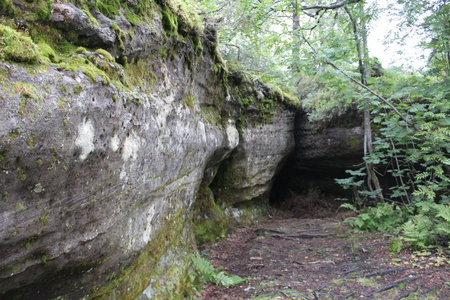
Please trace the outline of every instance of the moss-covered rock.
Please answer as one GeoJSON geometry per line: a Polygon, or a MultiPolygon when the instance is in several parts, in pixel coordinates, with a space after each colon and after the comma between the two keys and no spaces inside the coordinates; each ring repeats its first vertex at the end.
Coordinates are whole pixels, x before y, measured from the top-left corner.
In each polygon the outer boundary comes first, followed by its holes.
{"type": "Polygon", "coordinates": [[[199,191],[199,195],[197,195],[197,200],[194,206],[194,234],[198,245],[206,244],[210,244],[217,241],[217,240],[226,236],[229,228],[229,218],[218,204],[214,200],[214,195],[210,188],[208,188],[199,191]]]}
{"type": "Polygon", "coordinates": [[[34,43],[30,37],[26,36],[23,32],[19,32],[15,30],[8,26],[0,25],[0,59],[6,61],[20,62],[33,64],[38,63],[41,58],[41,53],[39,47],[34,43]]]}

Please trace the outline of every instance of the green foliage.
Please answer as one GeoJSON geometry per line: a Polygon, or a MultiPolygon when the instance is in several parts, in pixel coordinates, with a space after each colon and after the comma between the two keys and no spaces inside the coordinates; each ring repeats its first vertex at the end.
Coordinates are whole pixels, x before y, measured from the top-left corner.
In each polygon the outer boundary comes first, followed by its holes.
{"type": "Polygon", "coordinates": [[[417,213],[417,214],[411,217],[407,222],[402,225],[402,232],[406,241],[410,242],[413,247],[418,248],[422,248],[428,245],[435,245],[448,241],[450,236],[450,206],[427,201],[418,201],[414,203],[417,213]]]}
{"type": "Polygon", "coordinates": [[[450,21],[450,5],[447,1],[435,0],[397,0],[402,4],[402,8],[399,14],[405,21],[403,25],[402,31],[419,30],[422,35],[422,47],[431,51],[429,56],[428,65],[428,73],[441,78],[448,78],[450,75],[450,21]]]}
{"type": "Polygon", "coordinates": [[[404,249],[404,243],[402,238],[397,238],[392,240],[391,239],[389,249],[390,253],[397,254],[403,251],[404,249]]]}
{"type": "Polygon", "coordinates": [[[216,270],[212,264],[208,261],[200,257],[192,257],[191,260],[193,264],[193,268],[196,275],[202,284],[203,283],[213,282],[217,285],[221,285],[227,287],[242,283],[246,280],[238,276],[234,275],[230,275],[224,271],[220,271],[216,270]]]}
{"type": "Polygon", "coordinates": [[[6,16],[13,17],[15,14],[15,10],[13,5],[12,0],[0,0],[0,11],[6,16]]]}
{"type": "MultiPolygon", "coordinates": [[[[402,208],[394,204],[381,203],[375,207],[371,207],[363,209],[357,217],[346,221],[357,231],[367,231],[371,232],[375,231],[394,232],[398,232],[400,229],[400,225],[403,224],[408,217],[409,212],[407,208],[404,207],[402,208]]],[[[345,203],[342,207],[350,208],[354,211],[356,211],[355,207],[345,203]]]]}

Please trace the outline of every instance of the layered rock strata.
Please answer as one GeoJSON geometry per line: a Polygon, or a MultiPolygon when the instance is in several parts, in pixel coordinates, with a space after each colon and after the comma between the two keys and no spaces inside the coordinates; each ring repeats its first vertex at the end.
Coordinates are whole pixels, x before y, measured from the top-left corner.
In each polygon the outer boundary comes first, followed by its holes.
{"type": "Polygon", "coordinates": [[[37,67],[5,60],[0,71],[0,169],[0,254],[0,297],[6,299],[47,299],[59,297],[65,299],[177,299],[187,292],[190,268],[190,256],[196,253],[192,218],[195,206],[197,219],[207,215],[208,206],[193,204],[212,201],[222,209],[229,204],[250,200],[268,193],[274,175],[293,146],[293,115],[288,108],[276,102],[284,97],[263,88],[250,90],[255,99],[250,105],[240,95],[228,94],[227,73],[217,53],[214,30],[206,30],[203,34],[183,20],[186,16],[167,3],[155,4],[145,20],[135,25],[125,21],[121,12],[113,21],[94,9],[89,13],[73,4],[55,3],[51,23],[45,26],[49,31],[54,25],[86,47],[104,47],[112,53],[111,57],[102,49],[78,50],[63,60],[47,53],[49,61],[42,58],[37,67]],[[76,24],[77,17],[91,24],[76,24]],[[69,62],[83,62],[79,67],[70,66],[69,62]]]}

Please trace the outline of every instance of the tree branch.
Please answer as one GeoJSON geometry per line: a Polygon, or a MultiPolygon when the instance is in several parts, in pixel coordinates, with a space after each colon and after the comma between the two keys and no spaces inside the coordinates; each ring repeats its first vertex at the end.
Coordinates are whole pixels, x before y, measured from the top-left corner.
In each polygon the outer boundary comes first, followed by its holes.
{"type": "Polygon", "coordinates": [[[309,10],[313,9],[320,10],[327,10],[336,9],[344,6],[347,4],[351,4],[361,2],[361,0],[344,0],[342,1],[333,3],[329,5],[320,5],[304,6],[300,6],[300,9],[303,10],[309,10]]]}
{"type": "Polygon", "coordinates": [[[228,1],[227,3],[225,3],[220,7],[214,10],[210,11],[202,11],[196,13],[199,15],[205,15],[215,13],[220,11],[225,8],[225,7],[229,5],[228,1]]]}
{"type": "MultiPolygon", "coordinates": [[[[412,123],[402,114],[398,110],[395,106],[391,104],[388,100],[383,97],[366,85],[362,84],[362,83],[355,79],[345,71],[341,69],[333,63],[327,59],[325,57],[325,63],[329,65],[336,70],[348,78],[353,82],[369,92],[391,108],[394,112],[396,114],[404,121],[409,125],[413,127],[416,131],[422,131],[416,125],[412,123]]],[[[303,39],[316,55],[318,54],[317,50],[312,46],[306,38],[302,35],[303,39]]]]}

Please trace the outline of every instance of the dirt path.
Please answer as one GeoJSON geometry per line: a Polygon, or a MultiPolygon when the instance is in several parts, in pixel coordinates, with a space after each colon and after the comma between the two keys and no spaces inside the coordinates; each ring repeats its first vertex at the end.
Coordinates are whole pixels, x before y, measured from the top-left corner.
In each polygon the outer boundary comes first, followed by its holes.
{"type": "Polygon", "coordinates": [[[355,234],[349,233],[348,226],[337,219],[294,219],[275,218],[251,228],[239,229],[226,240],[203,249],[201,254],[217,267],[222,266],[231,274],[249,279],[245,283],[229,288],[211,285],[205,288],[202,299],[346,299],[450,299],[450,262],[449,253],[406,252],[396,255],[389,254],[389,241],[391,237],[381,233],[373,233],[355,234]]]}

